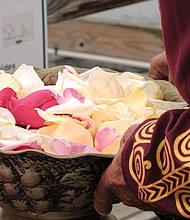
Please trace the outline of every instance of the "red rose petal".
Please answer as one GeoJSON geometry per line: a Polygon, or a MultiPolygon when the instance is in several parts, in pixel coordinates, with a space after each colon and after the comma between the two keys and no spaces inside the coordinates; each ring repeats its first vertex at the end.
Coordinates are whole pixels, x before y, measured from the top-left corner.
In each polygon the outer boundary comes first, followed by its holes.
{"type": "Polygon", "coordinates": [[[31,128],[35,128],[37,129],[43,126],[44,122],[44,118],[43,120],[38,114],[37,111],[27,106],[19,105],[21,106],[17,106],[11,111],[16,120],[16,124],[19,125],[26,126],[30,126],[31,128]]]}
{"type": "Polygon", "coordinates": [[[18,106],[22,105],[27,106],[33,109],[36,108],[40,108],[44,110],[50,107],[58,104],[56,100],[52,91],[48,90],[38,90],[40,91],[36,91],[23,98],[19,99],[12,98],[11,101],[11,106],[13,110],[16,106],[18,106]]]}
{"type": "Polygon", "coordinates": [[[9,103],[10,99],[14,97],[16,100],[16,93],[12,88],[6,87],[8,88],[5,88],[0,91],[0,107],[9,108],[9,103]]]}

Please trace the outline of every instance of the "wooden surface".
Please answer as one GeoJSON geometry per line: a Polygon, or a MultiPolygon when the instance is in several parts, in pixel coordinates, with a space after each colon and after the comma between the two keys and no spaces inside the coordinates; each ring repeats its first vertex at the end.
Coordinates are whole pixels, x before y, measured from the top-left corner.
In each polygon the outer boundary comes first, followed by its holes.
{"type": "Polygon", "coordinates": [[[103,11],[114,8],[126,5],[133,4],[138,2],[147,1],[145,0],[47,0],[48,20],[48,24],[56,23],[58,22],[67,20],[93,13],[103,11]]]}
{"type": "Polygon", "coordinates": [[[145,29],[141,29],[129,27],[123,27],[115,25],[107,25],[105,24],[88,22],[80,20],[73,20],[71,21],[61,22],[48,26],[49,43],[49,48],[56,48],[59,50],[85,53],[108,56],[115,57],[132,59],[144,61],[148,61],[156,54],[163,50],[163,45],[161,37],[159,33],[155,33],[145,29]]]}
{"type": "Polygon", "coordinates": [[[64,0],[47,0],[48,6],[48,17],[49,21],[48,30],[48,48],[63,52],[68,54],[67,51],[84,55],[106,56],[109,57],[122,59],[122,64],[125,58],[126,59],[149,62],[151,58],[163,50],[163,43],[161,35],[161,30],[159,27],[149,26],[154,19],[154,10],[148,6],[158,1],[136,0],[82,0],[64,0]],[[138,9],[134,11],[134,15],[142,19],[136,23],[136,25],[129,25],[134,20],[129,15],[133,6],[138,9]],[[143,14],[147,14],[148,9],[152,17],[148,18],[147,27],[143,14]],[[104,12],[92,14],[92,12],[96,12],[104,10],[104,12]],[[101,13],[106,13],[106,18],[105,20],[101,13]],[[85,16],[78,18],[81,15],[85,15],[90,14],[92,15],[85,16]],[[110,8],[115,8],[112,10],[105,10],[110,8]],[[122,16],[120,12],[124,8],[122,16]],[[131,8],[128,11],[127,8],[131,8]],[[118,6],[125,5],[122,7],[118,6]]]}

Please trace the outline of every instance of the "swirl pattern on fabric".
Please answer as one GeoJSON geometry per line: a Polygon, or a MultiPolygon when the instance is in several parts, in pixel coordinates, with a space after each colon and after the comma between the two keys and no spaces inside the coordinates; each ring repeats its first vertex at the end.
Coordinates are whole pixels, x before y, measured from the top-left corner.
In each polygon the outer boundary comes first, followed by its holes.
{"type": "Polygon", "coordinates": [[[181,215],[187,218],[190,218],[190,186],[189,182],[190,178],[190,146],[189,142],[190,138],[190,129],[182,133],[175,138],[173,144],[170,143],[166,137],[155,147],[156,151],[156,161],[150,160],[145,155],[148,148],[151,143],[151,139],[154,129],[156,123],[156,119],[152,119],[147,121],[143,126],[139,128],[135,135],[135,141],[130,155],[129,166],[130,173],[132,177],[138,186],[138,197],[142,200],[149,203],[153,203],[158,202],[168,197],[174,198],[176,208],[181,215]],[[153,165],[157,167],[162,175],[161,179],[159,178],[155,181],[147,183],[147,179],[151,180],[147,176],[149,171],[149,174],[153,165]],[[179,166],[181,160],[183,163],[179,166]],[[177,164],[176,161],[180,161],[177,164]]]}

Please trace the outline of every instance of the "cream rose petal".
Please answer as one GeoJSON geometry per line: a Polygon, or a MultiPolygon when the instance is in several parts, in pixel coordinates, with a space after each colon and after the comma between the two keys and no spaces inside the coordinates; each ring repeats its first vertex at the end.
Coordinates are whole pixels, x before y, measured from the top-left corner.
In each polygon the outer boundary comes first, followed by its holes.
{"type": "Polygon", "coordinates": [[[125,73],[121,73],[117,78],[118,81],[123,88],[125,92],[125,95],[128,95],[139,87],[140,87],[144,84],[145,80],[144,77],[141,76],[130,72],[123,72],[125,73]]]}
{"type": "Polygon", "coordinates": [[[145,83],[141,85],[140,88],[145,94],[146,92],[147,98],[156,99],[163,99],[163,95],[160,89],[160,86],[156,83],[153,81],[145,81],[147,82],[143,82],[145,83]]]}
{"type": "Polygon", "coordinates": [[[112,105],[117,103],[118,102],[123,102],[125,98],[117,98],[119,99],[111,98],[97,98],[91,97],[90,99],[97,105],[105,104],[108,105],[112,105]]]}
{"type": "Polygon", "coordinates": [[[69,114],[86,115],[92,115],[92,114],[94,111],[95,107],[93,103],[89,101],[89,102],[86,101],[85,103],[77,102],[70,103],[66,103],[54,106],[51,107],[46,110],[46,113],[51,114],[69,114]]]}
{"type": "Polygon", "coordinates": [[[10,125],[14,126],[16,122],[15,123],[15,119],[14,117],[9,110],[8,110],[4,108],[0,108],[0,117],[1,115],[0,122],[0,138],[3,139],[3,131],[6,127],[10,125]]]}
{"type": "Polygon", "coordinates": [[[127,119],[122,119],[118,120],[105,122],[100,125],[98,129],[98,131],[100,131],[106,128],[115,129],[119,132],[123,134],[124,134],[127,129],[132,125],[134,124],[138,124],[142,121],[131,119],[133,118],[125,118],[127,119]]]}
{"type": "Polygon", "coordinates": [[[2,119],[8,121],[11,125],[15,125],[16,122],[14,117],[11,112],[7,109],[0,107],[0,119],[2,119]]]}
{"type": "Polygon", "coordinates": [[[13,89],[16,93],[19,92],[22,86],[20,82],[12,75],[4,72],[5,71],[0,71],[0,91],[5,88],[8,87],[13,89]]]}
{"type": "Polygon", "coordinates": [[[115,104],[110,106],[106,105],[98,105],[97,107],[101,117],[102,121],[103,122],[117,120],[123,118],[132,118],[134,117],[136,113],[127,105],[121,102],[115,104]]]}
{"type": "Polygon", "coordinates": [[[119,83],[117,79],[119,73],[113,73],[107,72],[101,69],[102,68],[98,68],[93,70],[88,80],[90,86],[90,90],[93,98],[121,98],[125,96],[125,92],[121,85],[119,83]]]}
{"type": "Polygon", "coordinates": [[[9,125],[5,127],[2,131],[2,138],[6,140],[18,140],[26,143],[27,142],[36,141],[37,139],[37,138],[36,134],[29,130],[16,126],[13,126],[9,125]]]}
{"type": "Polygon", "coordinates": [[[81,95],[84,95],[88,93],[89,89],[89,84],[81,79],[75,75],[74,75],[71,73],[66,69],[64,69],[63,72],[59,72],[58,75],[58,79],[56,83],[56,90],[59,95],[62,95],[64,90],[67,88],[73,88],[77,90],[81,95]]]}
{"type": "Polygon", "coordinates": [[[10,146],[23,144],[23,142],[19,140],[4,140],[0,139],[0,145],[4,146],[2,147],[0,147],[0,149],[4,149],[4,150],[8,147],[10,146]]]}
{"type": "Polygon", "coordinates": [[[153,99],[149,98],[148,101],[148,106],[154,107],[157,110],[163,110],[167,111],[165,110],[178,109],[182,109],[188,106],[186,102],[173,102],[161,100],[153,99]]]}
{"type": "Polygon", "coordinates": [[[148,118],[155,117],[156,112],[155,108],[149,107],[144,108],[142,111],[137,112],[134,118],[136,120],[146,120],[148,118]]]}
{"type": "Polygon", "coordinates": [[[24,97],[37,90],[44,86],[44,84],[43,82],[38,75],[34,69],[33,66],[28,66],[24,64],[23,63],[13,74],[13,75],[19,82],[22,86],[22,88],[18,93],[18,97],[20,98],[24,97]]]}
{"type": "Polygon", "coordinates": [[[133,73],[128,71],[126,72],[124,72],[120,75],[122,75],[126,78],[127,78],[139,81],[146,81],[144,76],[141,75],[137,73],[133,73]]]}
{"type": "Polygon", "coordinates": [[[66,121],[70,120],[69,119],[69,118],[63,115],[54,115],[53,113],[49,113],[40,109],[37,108],[37,110],[36,108],[37,112],[41,118],[43,118],[46,122],[46,124],[51,123],[60,123],[66,121]]]}

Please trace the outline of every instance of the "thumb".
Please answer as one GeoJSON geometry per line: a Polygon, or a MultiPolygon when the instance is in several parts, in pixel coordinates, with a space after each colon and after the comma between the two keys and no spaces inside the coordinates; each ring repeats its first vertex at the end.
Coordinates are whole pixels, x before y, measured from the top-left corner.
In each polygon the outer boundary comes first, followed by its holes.
{"type": "Polygon", "coordinates": [[[107,188],[103,182],[101,179],[98,185],[95,190],[94,195],[94,207],[97,212],[101,215],[104,216],[108,215],[111,211],[112,210],[112,206],[114,194],[107,188]]]}

